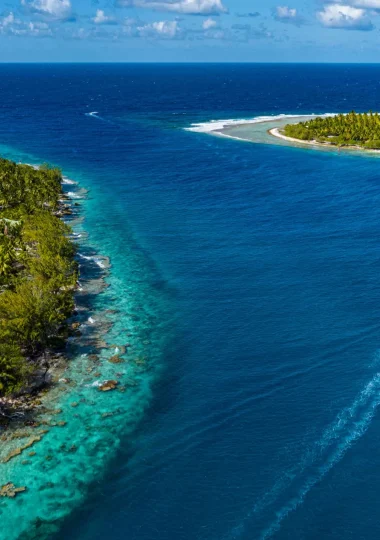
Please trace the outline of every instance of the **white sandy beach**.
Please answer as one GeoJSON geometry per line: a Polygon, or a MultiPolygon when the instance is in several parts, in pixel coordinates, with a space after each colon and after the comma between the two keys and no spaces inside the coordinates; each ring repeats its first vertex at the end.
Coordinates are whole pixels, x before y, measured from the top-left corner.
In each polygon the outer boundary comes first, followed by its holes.
{"type": "Polygon", "coordinates": [[[361,146],[349,146],[339,147],[335,145],[327,143],[323,143],[315,141],[316,140],[308,141],[302,140],[286,136],[280,132],[280,128],[273,128],[269,130],[268,129],[268,133],[273,136],[281,139],[291,143],[295,143],[298,145],[300,144],[308,146],[328,148],[342,150],[353,150],[365,152],[378,153],[380,152],[380,150],[360,147],[361,146]]]}
{"type": "Polygon", "coordinates": [[[284,135],[281,131],[287,123],[295,123],[302,122],[319,117],[323,118],[335,116],[338,113],[326,113],[320,115],[316,114],[304,115],[290,115],[282,114],[275,116],[260,116],[249,119],[238,119],[214,120],[202,123],[193,124],[185,130],[188,131],[211,134],[215,136],[220,136],[247,142],[273,144],[273,138],[279,139],[293,146],[301,146],[340,152],[348,151],[352,151],[364,153],[379,154],[380,150],[363,148],[359,146],[345,146],[339,147],[328,142],[324,143],[318,142],[314,140],[311,141],[301,140],[284,135]]]}
{"type": "Polygon", "coordinates": [[[273,128],[269,130],[268,129],[268,133],[276,137],[289,142],[293,142],[299,144],[303,144],[311,146],[316,146],[331,147],[335,146],[328,143],[320,143],[314,140],[310,141],[307,141],[294,138],[286,136],[280,132],[280,128],[273,128]]]}

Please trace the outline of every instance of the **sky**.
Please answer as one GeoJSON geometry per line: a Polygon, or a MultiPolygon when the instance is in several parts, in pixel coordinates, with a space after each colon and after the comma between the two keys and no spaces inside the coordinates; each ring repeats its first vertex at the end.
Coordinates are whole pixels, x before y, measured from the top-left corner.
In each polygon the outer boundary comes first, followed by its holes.
{"type": "Polygon", "coordinates": [[[380,62],[380,0],[289,0],[289,4],[274,0],[0,0],[0,62],[273,62],[380,62]]]}

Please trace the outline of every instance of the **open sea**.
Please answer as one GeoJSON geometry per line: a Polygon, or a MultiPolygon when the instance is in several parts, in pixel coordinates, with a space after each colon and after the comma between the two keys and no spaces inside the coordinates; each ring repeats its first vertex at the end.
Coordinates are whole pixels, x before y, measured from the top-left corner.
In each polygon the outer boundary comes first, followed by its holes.
{"type": "Polygon", "coordinates": [[[50,432],[35,448],[36,460],[12,460],[11,476],[1,479],[28,486],[28,491],[11,501],[0,500],[0,540],[50,539],[59,540],[135,540],[378,539],[380,535],[380,163],[376,156],[290,147],[282,144],[250,143],[209,134],[208,122],[273,116],[380,110],[380,65],[94,65],[0,65],[0,70],[0,155],[32,164],[46,162],[60,167],[65,175],[89,192],[82,204],[81,234],[89,234],[81,257],[110,256],[109,288],[97,302],[96,310],[115,309],[115,339],[129,340],[143,358],[127,376],[133,379],[126,391],[101,396],[80,371],[81,355],[72,359],[77,385],[63,410],[68,425],[50,432]],[[65,454],[66,444],[76,444],[76,452],[65,454]],[[194,124],[202,124],[205,129],[186,130],[194,124]]]}

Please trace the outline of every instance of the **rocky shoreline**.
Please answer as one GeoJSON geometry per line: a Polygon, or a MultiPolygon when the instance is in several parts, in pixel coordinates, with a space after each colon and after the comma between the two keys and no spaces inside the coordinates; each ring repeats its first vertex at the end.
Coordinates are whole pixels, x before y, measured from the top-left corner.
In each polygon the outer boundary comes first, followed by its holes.
{"type": "MultiPolygon", "coordinates": [[[[37,368],[29,385],[16,395],[0,398],[0,464],[6,464],[18,456],[34,457],[35,453],[31,448],[43,439],[51,427],[64,427],[67,421],[54,419],[62,413],[61,409],[49,408],[51,396],[53,403],[56,398],[49,394],[60,385],[60,392],[73,387],[73,380],[63,376],[71,361],[70,354],[67,350],[68,343],[95,347],[89,356],[94,368],[87,368],[88,374],[95,370],[99,360],[98,349],[109,348],[116,351],[109,361],[115,364],[124,362],[121,356],[126,353],[127,345],[108,345],[101,339],[109,330],[112,323],[105,321],[99,326],[91,319],[93,332],[85,334],[80,330],[91,307],[80,301],[87,294],[99,294],[108,287],[105,278],[108,274],[110,263],[108,258],[95,254],[97,277],[87,281],[86,286],[82,285],[79,274],[75,292],[76,305],[68,324],[66,340],[64,347],[46,351],[32,361],[37,368]],[[23,443],[15,446],[18,441],[23,443]],[[7,452],[7,442],[10,448],[7,452]]],[[[79,209],[81,205],[68,195],[63,195],[55,215],[67,223],[75,223],[81,220],[79,209]]],[[[9,481],[0,487],[0,497],[13,498],[27,490],[26,486],[16,487],[9,481]]],[[[102,392],[108,392],[117,389],[123,392],[123,387],[119,387],[119,381],[113,379],[99,382],[98,389],[102,392]]],[[[80,197],[84,198],[87,191],[81,190],[80,197]]],[[[87,266],[91,266],[91,260],[88,256],[87,266]]],[[[77,407],[77,403],[73,402],[71,407],[77,407]]],[[[71,447],[70,451],[74,452],[77,448],[71,447]]]]}
{"type": "MultiPolygon", "coordinates": [[[[12,428],[13,424],[18,425],[21,420],[25,422],[32,422],[40,404],[40,397],[45,394],[54,382],[54,378],[64,371],[67,366],[68,359],[65,353],[65,343],[63,347],[58,347],[54,350],[46,350],[41,354],[30,359],[36,367],[27,387],[24,388],[15,395],[0,397],[0,433],[7,428],[12,428]]],[[[74,201],[67,195],[63,195],[59,202],[59,209],[53,214],[64,221],[78,217],[78,211],[80,204],[74,201]]],[[[78,326],[76,322],[69,324],[67,336],[73,335],[78,326]]]]}
{"type": "Polygon", "coordinates": [[[94,244],[89,244],[84,215],[91,219],[92,204],[85,191],[68,179],[62,183],[67,196],[62,199],[71,212],[65,211],[64,220],[72,229],[70,236],[77,245],[76,260],[79,266],[80,276],[75,288],[74,310],[70,319],[65,351],[55,351],[49,358],[49,367],[44,386],[22,397],[26,409],[0,427],[0,517],[3,526],[0,530],[0,540],[49,540],[60,528],[62,523],[73,510],[83,503],[93,485],[98,485],[107,465],[115,455],[122,440],[134,431],[150,404],[153,386],[161,372],[163,343],[167,338],[161,327],[166,323],[161,310],[161,294],[151,287],[150,268],[134,245],[125,243],[121,267],[116,265],[112,273],[109,259],[99,254],[101,250],[107,250],[108,241],[97,243],[98,231],[94,231],[94,244]]]}

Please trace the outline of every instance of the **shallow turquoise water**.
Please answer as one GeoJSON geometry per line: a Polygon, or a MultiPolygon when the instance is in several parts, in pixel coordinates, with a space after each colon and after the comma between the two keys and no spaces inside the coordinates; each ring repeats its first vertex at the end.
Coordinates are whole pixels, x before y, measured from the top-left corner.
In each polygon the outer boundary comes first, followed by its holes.
{"type": "MultiPolygon", "coordinates": [[[[62,520],[84,500],[93,481],[100,482],[108,464],[113,459],[123,437],[134,430],[150,403],[153,385],[161,369],[163,352],[168,344],[169,335],[162,293],[154,290],[151,285],[155,278],[155,269],[150,267],[146,256],[135,249],[132,239],[123,237],[122,244],[109,237],[99,244],[91,239],[107,225],[98,222],[96,232],[92,226],[90,237],[85,218],[91,215],[92,205],[81,187],[66,177],[63,191],[81,206],[78,210],[79,219],[74,217],[72,226],[75,239],[78,245],[78,260],[81,272],[80,287],[76,295],[76,303],[79,314],[74,320],[80,320],[82,337],[74,338],[68,348],[69,366],[63,373],[53,374],[56,381],[52,390],[43,399],[38,420],[43,423],[36,428],[21,427],[18,431],[26,435],[1,446],[1,458],[6,457],[12,449],[25,445],[35,436],[42,439],[0,468],[0,485],[11,481],[17,486],[27,486],[27,491],[15,500],[2,499],[0,503],[1,539],[10,540],[21,538],[48,538],[57,531],[62,520]],[[110,379],[119,381],[119,388],[112,392],[103,393],[98,389],[101,383],[110,379]],[[124,363],[112,364],[107,360],[114,355],[119,355],[124,363]],[[111,266],[100,250],[105,250],[114,256],[111,266]],[[91,360],[91,354],[99,354],[99,360],[91,360]],[[107,347],[96,344],[97,336],[107,347]],[[125,344],[127,349],[124,355],[122,348],[125,344]],[[52,416],[51,410],[60,412],[52,416]],[[122,248],[122,256],[117,254],[122,248]]],[[[38,165],[35,157],[2,147],[1,156],[38,165]]]]}

